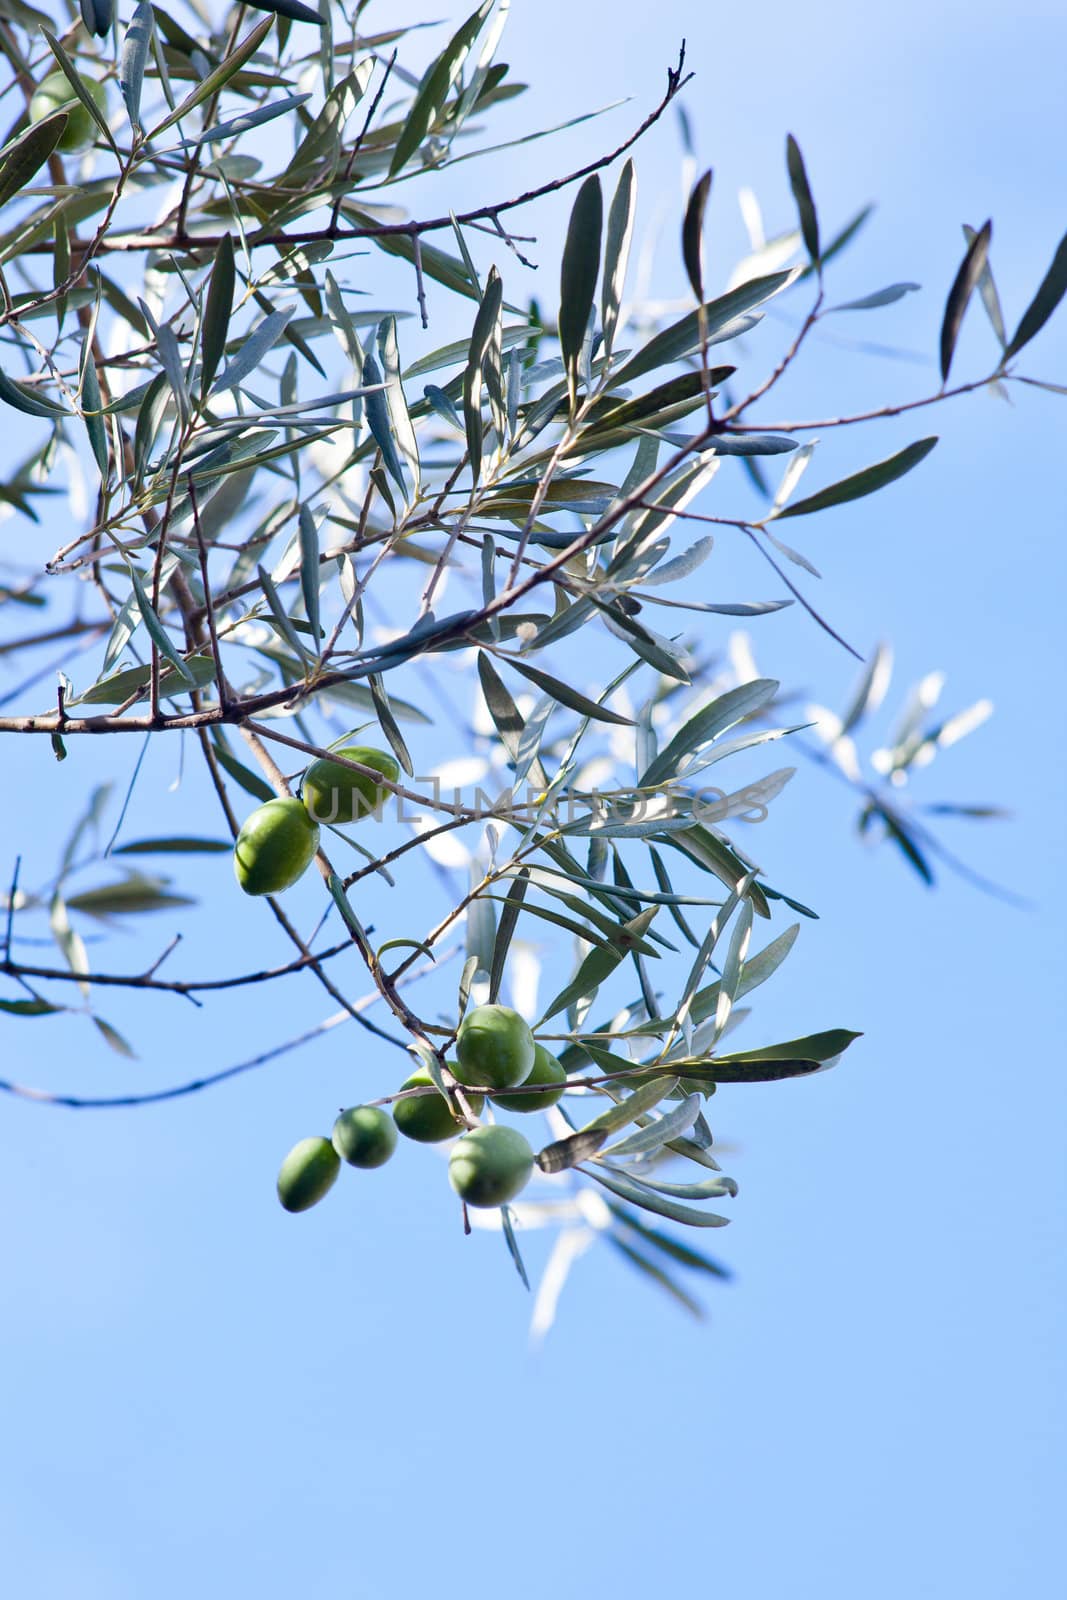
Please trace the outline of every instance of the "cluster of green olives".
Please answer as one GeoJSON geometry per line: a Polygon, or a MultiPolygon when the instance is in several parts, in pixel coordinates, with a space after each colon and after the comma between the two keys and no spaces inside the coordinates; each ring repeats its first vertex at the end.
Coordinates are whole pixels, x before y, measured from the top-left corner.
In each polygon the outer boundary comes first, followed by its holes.
{"type": "MultiPolygon", "coordinates": [[[[288,1153],[278,1177],[278,1196],[286,1211],[304,1211],[322,1199],[336,1181],[342,1161],[356,1168],[380,1167],[393,1155],[399,1133],[418,1143],[437,1143],[459,1135],[449,1161],[449,1180],[454,1191],[470,1206],[489,1209],[509,1202],[526,1186],[534,1166],[534,1150],[521,1132],[503,1125],[481,1125],[464,1132],[447,1099],[435,1088],[430,1072],[423,1067],[405,1079],[391,1117],[380,1107],[361,1105],[341,1112],[329,1137],[303,1139],[288,1153]]],[[[526,1022],[509,1007],[493,1004],[475,1007],[463,1020],[456,1039],[456,1060],[448,1063],[474,1116],[483,1110],[486,1089],[494,1106],[522,1114],[544,1109],[560,1100],[566,1086],[566,1070],[533,1036],[526,1022]]]]}
{"type": "MultiPolygon", "coordinates": [[[[244,821],[234,845],[234,869],[240,887],[249,895],[275,894],[291,886],[304,874],[319,848],[320,824],[351,823],[379,809],[388,792],[387,786],[326,758],[315,761],[304,775],[300,798],[276,798],[262,804],[244,821]]],[[[381,773],[387,783],[398,783],[400,774],[398,764],[389,753],[372,747],[344,746],[336,754],[381,773]]]]}

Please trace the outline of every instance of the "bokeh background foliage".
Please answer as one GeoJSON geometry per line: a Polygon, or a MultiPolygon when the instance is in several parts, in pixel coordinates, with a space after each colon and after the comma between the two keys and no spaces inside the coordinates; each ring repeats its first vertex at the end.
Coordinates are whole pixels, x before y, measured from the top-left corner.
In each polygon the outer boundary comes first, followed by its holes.
{"type": "MultiPolygon", "coordinates": [[[[928,365],[839,331],[908,303],[919,287],[902,273],[836,280],[863,246],[867,209],[828,206],[791,137],[777,232],[746,189],[736,266],[718,249],[718,184],[701,172],[680,60],[623,133],[584,119],[565,163],[524,142],[521,183],[492,149],[519,89],[498,60],[506,5],[435,30],[375,29],[375,8],[170,17],[157,8],[59,18],[3,5],[9,127],[0,162],[4,316],[1,394],[15,447],[6,502],[4,737],[67,826],[14,840],[5,960],[5,1036],[99,1041],[90,1083],[64,1069],[4,1074],[15,1095],[94,1112],[112,1102],[145,1119],[156,1096],[197,1129],[200,1160],[173,1169],[188,1184],[222,1156],[204,1087],[290,1053],[291,1074],[336,1030],[336,1087],[302,1088],[299,1115],[327,1127],[340,1097],[388,1099],[412,1065],[405,1046],[443,1057],[463,1004],[499,995],[520,1007],[581,1086],[545,1128],[549,1170],[505,1219],[512,1254],[537,1263],[536,1329],[545,1330],[569,1266],[597,1240],[684,1306],[724,1264],[669,1224],[721,1221],[702,1201],[733,1192],[710,1141],[714,1086],[809,1075],[848,1045],[832,971],[808,970],[814,1005],[749,1019],[745,996],[778,966],[836,878],[826,841],[774,831],[797,766],[812,789],[844,788],[858,832],[884,841],[915,880],[979,876],[946,829],[1000,810],[925,775],[934,757],[986,720],[990,683],[944,710],[938,660],[911,658],[914,688],[897,688],[891,651],[856,634],[848,607],[815,600],[821,517],[859,527],[938,470],[927,408],[983,388],[1006,400],[1048,383],[1037,342],[1067,283],[1067,264],[1051,233],[1002,297],[991,272],[991,226],[965,226],[937,289],[928,365]],[[408,807],[324,840],[328,860],[276,908],[241,905],[226,860],[240,816],[350,731],[396,752],[408,807]],[[684,178],[677,212],[632,235],[641,163],[633,129],[658,139],[672,123],[684,178]],[[784,606],[834,671],[855,674],[826,708],[779,644],[774,677],[755,666],[784,606]],[[58,70],[94,127],[85,153],[58,151],[74,107],[29,125],[31,85],[58,70]],[[568,1138],[610,1099],[634,1094],[605,1144],[568,1138]],[[529,812],[487,819],[469,795],[526,785],[529,812]],[[837,339],[852,361],[837,395],[807,369],[837,339]],[[557,235],[536,226],[535,190],[559,210],[557,235]],[[693,807],[719,779],[711,821],[693,807]],[[299,985],[299,1027],[281,994],[299,985]],[[106,115],[83,85],[107,84],[106,115]]],[[[377,1285],[422,1257],[365,1175],[346,1174],[349,1225],[385,1236],[377,1285]]],[[[431,1153],[424,1202],[459,1252],[455,1206],[431,1153]]],[[[287,1111],[273,1135],[246,1135],[270,1168],[305,1125],[287,1111]]],[[[989,870],[999,909],[1032,885],[989,870]]],[[[263,1079],[218,1092],[254,1101],[263,1079]]]]}

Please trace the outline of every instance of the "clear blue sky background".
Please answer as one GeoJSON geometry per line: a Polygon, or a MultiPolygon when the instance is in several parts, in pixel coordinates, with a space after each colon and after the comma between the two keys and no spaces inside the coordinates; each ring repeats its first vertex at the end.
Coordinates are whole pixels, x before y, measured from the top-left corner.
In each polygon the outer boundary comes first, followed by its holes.
{"type": "MultiPolygon", "coordinates": [[[[1012,408],[982,394],[924,420],[829,440],[819,482],[934,429],[944,442],[924,469],[883,497],[817,520],[804,546],[824,572],[821,603],[861,648],[893,638],[901,688],[932,667],[948,672],[951,707],[991,694],[997,716],[923,778],[925,798],[1007,803],[1018,819],[944,835],[974,862],[1033,901],[1020,912],[948,876],[931,895],[894,858],[851,839],[848,792],[805,769],[759,840],[779,879],[822,912],[761,1002],[759,1040],[840,1024],[866,1031],[839,1069],[806,1082],[721,1091],[710,1109],[742,1186],[731,1228],[713,1240],[738,1280],[710,1296],[711,1320],[693,1324],[599,1249],[580,1262],[546,1347],[528,1351],[529,1302],[492,1234],[461,1239],[435,1163],[407,1147],[383,1173],[349,1181],[306,1218],[284,1216],[271,1194],[278,1155],[354,1096],[379,1047],[349,1027],[265,1072],[164,1108],[99,1114],[0,1104],[4,1383],[0,1389],[0,1585],[23,1600],[177,1600],[191,1593],[280,1599],[302,1589],[359,1600],[414,1594],[728,1593],[736,1600],[1048,1596],[1061,1582],[1064,1394],[1063,726],[1061,622],[1063,401],[1016,390],[1012,408]]],[[[735,190],[755,188],[772,231],[792,223],[781,150],[787,129],[800,139],[827,228],[873,198],[880,210],[836,277],[842,299],[909,277],[925,291],[840,331],[931,354],[966,222],[995,218],[993,259],[1010,323],[1027,303],[1066,224],[1061,111],[1067,19],[1053,2],[1002,8],[902,0],[890,12],[840,3],[740,8],[515,0],[505,56],[535,88],[507,114],[515,133],[628,93],[633,105],[552,141],[455,169],[454,206],[519,188],[618,139],[658,94],[683,34],[697,78],[686,95],[700,162],[717,168],[708,257],[724,271],[742,248],[735,190]]],[[[197,1015],[178,1001],[113,1008],[145,1059],[123,1064],[76,1018],[2,1027],[3,1074],[70,1092],[117,1092],[236,1062],[326,1014],[311,982],[286,996],[257,989],[197,1015]]],[[[78,747],[62,769],[30,742],[4,751],[6,829],[43,876],[106,752],[78,747]]],[[[934,367],[859,356],[820,345],[766,420],[927,392],[934,367]]],[[[793,611],[752,630],[760,666],[840,706],[854,665],[793,611]]],[[[236,904],[205,866],[184,971],[234,968],[262,908],[236,904]]],[[[666,121],[639,152],[644,221],[678,202],[678,127],[666,121]]],[[[130,837],[193,822],[168,792],[174,754],[151,757],[127,828],[130,837]]],[[[1024,365],[1057,382],[1067,377],[1067,316],[1061,313],[1024,365]]],[[[540,294],[551,302],[563,205],[538,211],[540,294]]],[[[762,572],[724,542],[725,580],[737,594],[775,593],[762,572]]],[[[992,343],[976,309],[957,357],[960,375],[981,373],[992,343]]],[[[680,292],[673,217],[660,254],[657,282],[680,292]]]]}

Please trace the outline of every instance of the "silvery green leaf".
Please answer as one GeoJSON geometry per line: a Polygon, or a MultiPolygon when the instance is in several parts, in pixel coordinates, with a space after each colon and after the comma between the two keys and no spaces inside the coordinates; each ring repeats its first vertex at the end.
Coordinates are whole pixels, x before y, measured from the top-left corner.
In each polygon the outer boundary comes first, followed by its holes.
{"type": "Polygon", "coordinates": [[[378,327],[377,344],[386,385],[385,396],[393,434],[412,481],[412,500],[418,497],[421,482],[419,452],[414,428],[411,421],[401,381],[395,317],[387,317],[378,327]]]}
{"type": "MultiPolygon", "coordinates": [[[[651,371],[695,353],[701,346],[700,312],[695,311],[657,334],[613,375],[616,386],[623,386],[651,371]]],[[[778,293],[797,277],[796,270],[781,272],[751,280],[704,306],[706,341],[713,344],[741,318],[778,293]]]]}
{"type": "Polygon", "coordinates": [[[243,341],[238,352],[213,385],[211,393],[237,388],[259,367],[266,356],[282,336],[294,313],[294,308],[269,313],[243,341]]]}
{"type": "Polygon", "coordinates": [[[389,169],[389,177],[395,177],[417,152],[423,141],[443,116],[449,95],[459,78],[468,55],[493,5],[493,0],[484,1],[457,31],[423,78],[395,148],[389,169]]]}
{"type": "Polygon", "coordinates": [[[790,133],[787,137],[786,151],[788,175],[797,207],[804,244],[813,265],[818,269],[820,265],[820,244],[817,214],[801,152],[794,136],[790,133]]]}
{"type": "Polygon", "coordinates": [[[149,599],[140,576],[133,566],[129,565],[128,570],[137,600],[141,618],[153,642],[161,653],[171,664],[177,674],[190,686],[196,687],[195,680],[188,666],[179,653],[160,621],[149,599]]]}
{"type": "Polygon", "coordinates": [[[491,270],[476,316],[469,346],[463,388],[464,421],[472,479],[477,484],[481,474],[483,441],[482,390],[486,359],[501,310],[503,287],[501,279],[494,266],[491,270]]]}
{"type": "Polygon", "coordinates": [[[154,138],[184,118],[199,105],[215,97],[219,92],[256,52],[274,26],[274,17],[266,17],[238,44],[230,55],[216,68],[207,74],[191,92],[151,133],[154,138]]]}
{"type": "Polygon", "coordinates": [[[558,336],[572,394],[576,388],[579,357],[586,338],[600,270],[603,206],[602,191],[598,175],[594,174],[584,181],[573,204],[562,256],[558,326],[558,336]]]}
{"type": "Polygon", "coordinates": [[[689,550],[665,562],[646,575],[641,582],[645,588],[674,582],[689,576],[701,566],[710,556],[714,547],[714,540],[710,535],[698,540],[689,550]]]}
{"type": "Polygon", "coordinates": [[[664,1099],[673,1094],[678,1085],[677,1077],[664,1075],[655,1077],[630,1093],[625,1095],[578,1131],[599,1131],[606,1136],[656,1109],[664,1099]]]}
{"type": "Polygon", "coordinates": [[[602,284],[601,315],[604,349],[609,355],[612,351],[618,323],[632,235],[636,203],[636,171],[632,159],[628,158],[621,171],[609,211],[606,235],[602,284]]]}
{"type": "MultiPolygon", "coordinates": [[[[979,278],[978,288],[989,320],[1002,349],[1006,348],[1008,340],[999,296],[987,258],[979,278]]],[[[976,230],[964,223],[963,230],[966,243],[971,246],[976,235],[976,230]]]]}
{"type": "Polygon", "coordinates": [[[690,1131],[701,1112],[701,1096],[694,1093],[687,1096],[673,1108],[665,1112],[650,1124],[625,1137],[618,1143],[603,1149],[601,1153],[604,1158],[620,1159],[624,1157],[647,1156],[658,1150],[671,1139],[681,1137],[690,1131]]]}
{"type": "Polygon", "coordinates": [[[637,1180],[593,1162],[579,1169],[621,1198],[646,1210],[690,1226],[707,1228],[727,1225],[730,1219],[716,1214],[685,1206],[661,1194],[637,1180]]]}
{"type": "Polygon", "coordinates": [[[150,0],[139,0],[123,39],[120,55],[118,80],[132,126],[137,129],[141,128],[140,107],[144,74],[153,35],[153,10],[150,0]]]}
{"type": "Polygon", "coordinates": [[[913,282],[900,282],[856,299],[826,307],[824,313],[844,311],[874,309],[896,302],[910,292],[918,291],[921,286],[913,282]]]}
{"type": "Polygon", "coordinates": [[[669,780],[677,771],[684,758],[697,753],[738,722],[757,713],[774,697],[780,686],[777,680],[754,679],[717,697],[688,720],[678,731],[640,779],[641,787],[657,787],[669,780]]]}
{"type": "Polygon", "coordinates": [[[779,514],[779,518],[808,514],[852,501],[878,491],[909,472],[926,457],[938,442],[936,435],[919,440],[882,461],[862,470],[811,496],[787,505],[779,514]]]}
{"type": "MultiPolygon", "coordinates": [[[[291,95],[283,99],[227,119],[202,132],[195,141],[185,141],[189,143],[208,144],[240,135],[290,112],[304,104],[311,98],[310,94],[291,95]]],[[[251,4],[258,0],[247,0],[251,4]]]]}

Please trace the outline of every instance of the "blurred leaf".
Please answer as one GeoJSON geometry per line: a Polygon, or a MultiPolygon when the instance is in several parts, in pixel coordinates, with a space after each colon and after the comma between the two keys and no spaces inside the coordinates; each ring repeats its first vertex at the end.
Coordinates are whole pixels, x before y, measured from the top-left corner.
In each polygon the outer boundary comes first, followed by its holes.
{"type": "Polygon", "coordinates": [[[66,1008],[53,1005],[41,998],[37,997],[32,999],[0,1000],[0,1011],[17,1016],[32,1017],[45,1015],[58,1014],[66,1008]]]}
{"type": "Polygon", "coordinates": [[[964,314],[974,289],[986,266],[992,230],[992,221],[987,221],[977,233],[968,246],[948,296],[942,323],[940,339],[940,369],[943,382],[947,381],[964,314]]]}
{"type": "Polygon", "coordinates": [[[703,232],[706,207],[710,192],[713,174],[709,168],[697,182],[690,195],[683,223],[682,234],[682,251],[685,268],[696,299],[700,304],[704,302],[703,253],[703,232]]]}
{"type": "Polygon", "coordinates": [[[138,840],[119,846],[112,850],[111,855],[173,853],[228,853],[232,848],[230,841],[191,837],[177,837],[138,840]]]}
{"type": "Polygon", "coordinates": [[[93,1016],[92,1020],[104,1039],[115,1052],[127,1059],[137,1059],[136,1053],[122,1035],[110,1024],[100,1017],[93,1016]]]}
{"type": "Polygon", "coordinates": [[[214,754],[220,766],[243,789],[261,802],[276,798],[274,790],[257,774],[253,772],[236,759],[222,741],[221,735],[216,734],[213,739],[214,754]]]}
{"type": "Polygon", "coordinates": [[[896,302],[910,292],[918,291],[921,286],[913,282],[900,282],[856,299],[826,307],[824,313],[878,308],[896,302]]]}
{"type": "Polygon", "coordinates": [[[510,1255],[522,1282],[529,1292],[530,1284],[513,1226],[511,1209],[507,1204],[500,1206],[501,1225],[510,1255]]]}
{"type": "Polygon", "coordinates": [[[615,1233],[607,1233],[608,1242],[637,1270],[648,1277],[699,1321],[706,1315],[704,1308],[677,1283],[671,1275],[649,1257],[615,1233]]]}
{"type": "Polygon", "coordinates": [[[1049,319],[1067,292],[1067,233],[1059,244],[1047,273],[1021,320],[1004,353],[1004,359],[1008,360],[1032,340],[1049,319]]]}
{"type": "Polygon", "coordinates": [[[196,901],[188,896],[171,892],[164,887],[168,880],[147,878],[135,873],[124,880],[69,896],[67,907],[95,917],[102,917],[171,909],[176,907],[194,905],[196,901]]]}
{"type": "Polygon", "coordinates": [[[936,435],[917,441],[889,458],[864,469],[813,495],[788,505],[777,514],[779,520],[787,517],[808,514],[864,497],[881,489],[910,471],[926,457],[938,442],[936,435]]]}
{"type": "Polygon", "coordinates": [[[689,1226],[706,1228],[726,1226],[729,1222],[729,1218],[683,1205],[664,1196],[637,1180],[614,1170],[608,1170],[597,1162],[580,1168],[584,1173],[622,1199],[643,1209],[689,1226]]]}
{"type": "MultiPolygon", "coordinates": [[[[978,287],[988,318],[1003,351],[1007,345],[1007,336],[997,288],[987,259],[979,278],[978,287]]],[[[976,236],[976,230],[964,223],[963,230],[966,243],[971,246],[976,236]]]]}

